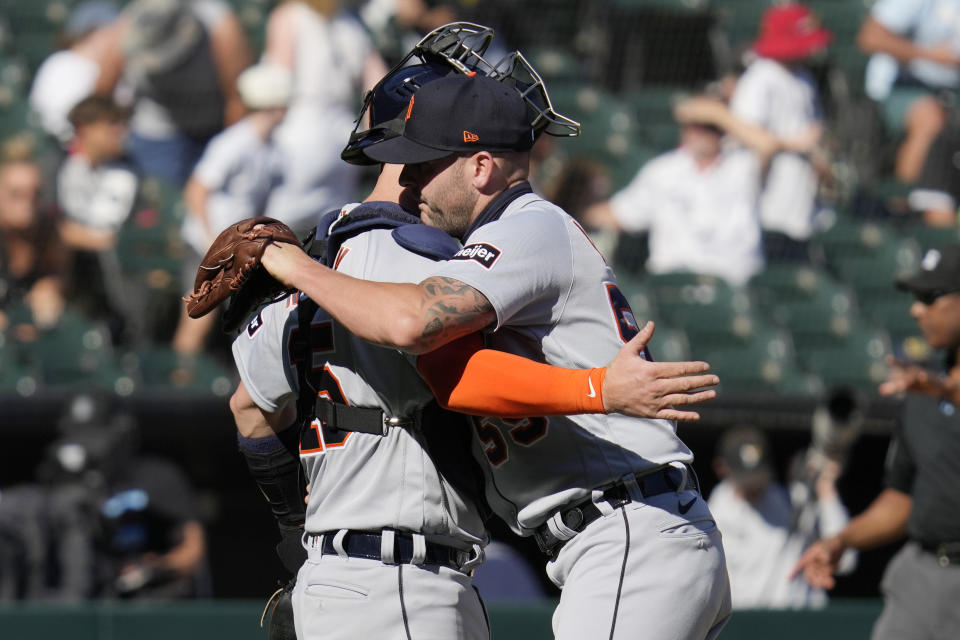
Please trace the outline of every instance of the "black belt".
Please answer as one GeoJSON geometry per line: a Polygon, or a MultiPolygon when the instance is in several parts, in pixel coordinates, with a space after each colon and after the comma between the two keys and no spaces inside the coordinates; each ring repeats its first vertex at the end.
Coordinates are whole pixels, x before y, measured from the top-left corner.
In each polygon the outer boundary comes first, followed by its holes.
{"type": "MultiPolygon", "coordinates": [[[[677,467],[668,466],[636,478],[640,494],[645,498],[669,492],[676,492],[684,490],[700,490],[693,469],[687,465],[686,473],[677,467]]],[[[603,515],[592,499],[588,498],[572,506],[564,508],[558,512],[560,519],[566,527],[578,533],[603,515]]],[[[546,523],[536,529],[534,537],[541,551],[553,559],[568,540],[556,537],[546,523]]],[[[622,482],[610,487],[604,491],[602,499],[615,509],[619,508],[632,501],[628,487],[622,482]]]]}
{"type": "MultiPolygon", "coordinates": [[[[349,530],[343,537],[343,549],[349,557],[362,558],[383,561],[381,533],[349,530]]],[[[470,552],[427,541],[425,555],[422,564],[444,566],[460,571],[470,552]]],[[[408,534],[397,532],[394,537],[393,564],[409,564],[413,558],[413,538],[408,534]]],[[[322,534],[321,554],[326,555],[340,555],[334,545],[334,541],[337,531],[318,534],[308,534],[308,540],[322,534]]]]}
{"type": "Polygon", "coordinates": [[[920,548],[925,551],[937,556],[940,565],[945,567],[949,565],[960,565],[960,542],[946,542],[936,543],[919,541],[920,548]]]}

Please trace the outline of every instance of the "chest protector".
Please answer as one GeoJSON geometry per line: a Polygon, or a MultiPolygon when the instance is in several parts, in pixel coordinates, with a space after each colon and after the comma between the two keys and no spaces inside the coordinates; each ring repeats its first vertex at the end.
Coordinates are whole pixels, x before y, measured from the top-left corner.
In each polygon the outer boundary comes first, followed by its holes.
{"type": "MultiPolygon", "coordinates": [[[[385,202],[362,203],[344,215],[339,209],[325,214],[304,246],[310,256],[332,269],[343,243],[354,236],[376,229],[390,229],[395,242],[406,250],[436,261],[449,259],[461,248],[454,239],[438,229],[421,224],[419,218],[412,216],[395,203],[385,202]]],[[[298,424],[305,425],[317,418],[326,424],[327,428],[383,435],[389,426],[406,424],[405,419],[388,417],[378,408],[356,407],[317,396],[317,383],[312,378],[312,363],[310,359],[310,326],[318,307],[316,302],[301,293],[298,308],[298,328],[292,346],[298,377],[300,392],[298,399],[298,424]]]]}

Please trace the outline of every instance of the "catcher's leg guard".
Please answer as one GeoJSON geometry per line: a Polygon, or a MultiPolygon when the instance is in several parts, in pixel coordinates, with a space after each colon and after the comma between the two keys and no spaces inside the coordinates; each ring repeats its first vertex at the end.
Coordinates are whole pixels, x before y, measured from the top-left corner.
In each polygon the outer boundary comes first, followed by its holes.
{"type": "Polygon", "coordinates": [[[300,542],[305,515],[304,497],[305,493],[299,458],[292,453],[286,442],[291,439],[290,432],[295,437],[299,429],[292,427],[281,432],[280,437],[256,438],[247,438],[238,435],[239,448],[245,459],[250,472],[268,503],[279,525],[281,540],[277,547],[277,552],[283,564],[294,575],[307,556],[300,542]]]}

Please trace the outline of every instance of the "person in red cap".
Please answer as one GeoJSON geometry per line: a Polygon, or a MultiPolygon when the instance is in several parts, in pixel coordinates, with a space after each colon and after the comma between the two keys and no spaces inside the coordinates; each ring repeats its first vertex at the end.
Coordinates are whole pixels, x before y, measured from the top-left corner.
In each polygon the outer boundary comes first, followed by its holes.
{"type": "Polygon", "coordinates": [[[830,44],[831,34],[821,26],[809,8],[801,4],[785,4],[770,7],[762,18],[759,36],[752,46],[753,59],[735,86],[730,105],[733,115],[743,122],[765,129],[778,140],[777,153],[772,156],[760,201],[760,221],[764,231],[764,245],[768,259],[806,259],[807,241],[812,233],[818,186],[818,172],[813,161],[822,133],[821,112],[815,82],[803,63],[823,51],[830,44]]]}

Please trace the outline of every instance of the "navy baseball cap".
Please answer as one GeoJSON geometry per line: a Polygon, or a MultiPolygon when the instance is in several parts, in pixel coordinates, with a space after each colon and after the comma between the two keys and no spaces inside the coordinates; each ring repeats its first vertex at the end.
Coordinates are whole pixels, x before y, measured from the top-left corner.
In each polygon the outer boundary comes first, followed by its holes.
{"type": "Polygon", "coordinates": [[[535,141],[535,132],[530,122],[526,102],[513,87],[488,77],[479,75],[456,75],[436,80],[423,86],[413,95],[408,103],[402,135],[370,145],[364,151],[368,157],[379,162],[398,164],[412,164],[439,159],[460,152],[473,152],[484,150],[493,152],[528,151],[535,141]]]}
{"type": "Polygon", "coordinates": [[[921,260],[921,269],[915,274],[897,279],[896,285],[899,289],[923,296],[932,294],[941,295],[948,293],[960,292],[960,245],[948,245],[928,250],[921,260]]]}

